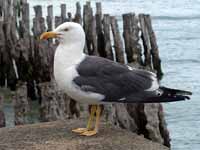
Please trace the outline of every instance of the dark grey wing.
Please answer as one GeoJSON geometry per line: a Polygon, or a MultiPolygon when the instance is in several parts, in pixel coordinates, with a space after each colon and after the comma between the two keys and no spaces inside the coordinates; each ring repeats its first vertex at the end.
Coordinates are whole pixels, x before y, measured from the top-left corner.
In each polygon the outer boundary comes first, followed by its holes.
{"type": "Polygon", "coordinates": [[[93,56],[87,56],[76,68],[78,72],[79,76],[74,79],[74,83],[80,87],[83,90],[87,92],[93,92],[103,94],[105,97],[104,101],[119,101],[124,100],[132,95],[142,95],[146,94],[143,92],[151,93],[148,91],[153,91],[159,88],[155,74],[152,73],[147,71],[136,69],[130,70],[126,65],[122,65],[104,58],[93,56]]]}

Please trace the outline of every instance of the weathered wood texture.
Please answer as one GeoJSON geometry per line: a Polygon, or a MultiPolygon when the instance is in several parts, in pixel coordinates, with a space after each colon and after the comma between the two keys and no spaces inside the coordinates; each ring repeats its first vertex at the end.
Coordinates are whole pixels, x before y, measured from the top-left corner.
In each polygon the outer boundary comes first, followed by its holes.
{"type": "Polygon", "coordinates": [[[116,61],[120,63],[125,64],[126,60],[125,62],[125,58],[123,50],[123,44],[120,33],[118,25],[117,20],[116,18],[112,16],[111,19],[111,26],[114,42],[114,47],[116,55],[116,61]]]}
{"type": "Polygon", "coordinates": [[[132,62],[141,65],[143,64],[141,55],[142,57],[141,50],[142,52],[141,45],[139,43],[139,31],[138,20],[136,15],[132,13],[128,13],[130,14],[124,14],[123,17],[123,27],[124,31],[123,33],[125,46],[125,50],[127,55],[127,59],[129,63],[132,62]]]}
{"type": "Polygon", "coordinates": [[[160,60],[158,47],[155,34],[153,30],[152,23],[151,24],[151,19],[150,15],[143,14],[139,14],[139,18],[142,34],[141,38],[142,38],[144,49],[144,55],[145,57],[144,64],[148,69],[156,71],[158,78],[161,79],[163,75],[162,69],[161,66],[161,60],[160,60]]]}
{"type": "Polygon", "coordinates": [[[46,20],[47,24],[47,31],[52,31],[53,29],[53,5],[49,5],[47,8],[47,16],[46,20]]]}
{"type": "Polygon", "coordinates": [[[5,37],[3,37],[5,44],[5,48],[3,52],[5,54],[2,56],[5,61],[2,73],[3,75],[7,80],[6,84],[14,90],[16,85],[16,80],[18,76],[17,75],[14,69],[13,63],[14,65],[15,61],[15,45],[17,41],[16,30],[16,25],[15,27],[16,21],[16,17],[12,14],[15,13],[13,7],[9,4],[11,4],[11,0],[7,0],[9,1],[2,1],[1,4],[3,6],[2,10],[2,14],[1,21],[3,21],[3,31],[4,35],[2,34],[5,37]]]}
{"type": "Polygon", "coordinates": [[[61,4],[61,21],[62,23],[67,21],[67,15],[66,4],[61,4]]]}
{"type": "Polygon", "coordinates": [[[45,20],[42,15],[42,7],[40,6],[34,6],[35,16],[33,19],[33,26],[32,30],[34,35],[34,50],[35,54],[34,59],[35,63],[33,67],[34,67],[35,75],[35,80],[38,82],[50,81],[50,77],[49,66],[50,68],[52,67],[47,65],[49,65],[48,58],[49,54],[48,56],[49,49],[48,46],[47,41],[41,41],[40,42],[39,37],[45,30],[46,32],[45,21],[45,20]]]}
{"type": "Polygon", "coordinates": [[[103,30],[102,19],[102,10],[101,3],[96,3],[96,12],[95,16],[96,20],[96,24],[97,40],[97,48],[98,52],[101,57],[106,57],[106,49],[105,51],[106,46],[104,34],[103,30]]]}
{"type": "Polygon", "coordinates": [[[141,28],[141,33],[142,33],[141,37],[143,42],[144,52],[144,57],[145,57],[144,61],[144,65],[150,69],[152,70],[153,68],[152,69],[153,65],[152,67],[151,51],[150,38],[148,32],[148,30],[146,26],[145,20],[145,16],[144,14],[140,14],[139,17],[140,24],[141,28]]]}
{"type": "Polygon", "coordinates": [[[5,50],[5,39],[3,31],[3,21],[0,20],[0,71],[1,69],[0,74],[0,86],[4,86],[5,84],[6,73],[5,71],[6,67],[5,69],[6,60],[5,57],[7,54],[5,50]]]}
{"type": "Polygon", "coordinates": [[[152,59],[153,65],[153,69],[157,71],[157,75],[160,79],[161,78],[163,74],[161,66],[161,60],[159,56],[159,52],[156,38],[155,33],[153,30],[152,24],[151,21],[150,15],[146,15],[145,18],[145,20],[147,27],[150,38],[151,49],[152,59]]]}
{"type": "Polygon", "coordinates": [[[73,21],[77,23],[82,24],[82,20],[81,7],[79,2],[77,2],[76,5],[76,13],[73,21]]]}
{"type": "MultiPolygon", "coordinates": [[[[4,86],[6,83],[15,90],[16,80],[26,81],[28,86],[28,96],[32,98],[39,96],[41,105],[41,117],[43,121],[47,121],[59,119],[71,118],[75,114],[78,118],[80,111],[75,102],[64,96],[64,94],[59,92],[53,82],[53,62],[54,50],[58,43],[51,40],[47,41],[40,41],[39,37],[42,32],[49,31],[66,21],[73,21],[83,25],[86,35],[86,45],[84,51],[90,55],[96,55],[110,59],[118,62],[124,64],[128,62],[130,66],[148,69],[157,72],[158,77],[162,76],[161,62],[159,56],[159,50],[156,41],[156,37],[152,27],[151,16],[144,14],[137,15],[133,13],[122,14],[123,26],[123,36],[121,36],[117,20],[116,18],[102,13],[101,3],[96,3],[96,11],[95,15],[89,1],[83,6],[83,16],[81,13],[81,8],[80,3],[76,3],[76,13],[74,17],[69,11],[67,14],[67,6],[64,4],[61,5],[61,15],[53,17],[53,6],[48,6],[47,10],[48,14],[46,18],[42,15],[42,6],[34,6],[35,16],[33,20],[32,35],[30,30],[29,7],[27,1],[21,1],[19,8],[15,2],[11,6],[11,0],[5,1],[0,0],[0,85],[4,86]],[[16,13],[20,11],[19,15],[12,15],[16,13]],[[17,16],[19,20],[19,25],[17,22],[17,16]],[[47,22],[47,29],[45,25],[47,22]],[[140,37],[140,30],[142,37],[140,37]]],[[[114,104],[106,107],[109,112],[109,119],[113,123],[121,127],[137,133],[142,134],[147,138],[164,144],[170,147],[169,138],[169,134],[167,130],[165,121],[161,104],[114,104]]],[[[23,123],[23,119],[19,120],[17,124],[23,123]]],[[[19,111],[24,107],[23,104],[19,111]]],[[[22,103],[22,101],[16,101],[22,103]]]]}
{"type": "Polygon", "coordinates": [[[94,17],[93,16],[93,11],[91,7],[89,1],[85,6],[84,4],[83,17],[83,27],[85,31],[86,37],[86,47],[88,48],[86,48],[89,55],[98,55],[97,48],[96,30],[96,21],[94,17]]]}
{"type": "Polygon", "coordinates": [[[104,39],[104,49],[106,54],[106,58],[113,60],[114,59],[112,49],[111,43],[110,30],[110,16],[107,14],[105,14],[103,18],[103,23],[104,39]]]}

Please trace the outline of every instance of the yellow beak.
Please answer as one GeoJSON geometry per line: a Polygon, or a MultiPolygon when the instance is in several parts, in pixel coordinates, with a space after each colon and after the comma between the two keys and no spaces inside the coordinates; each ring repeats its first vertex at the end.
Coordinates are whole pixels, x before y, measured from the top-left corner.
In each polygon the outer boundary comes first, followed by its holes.
{"type": "Polygon", "coordinates": [[[46,39],[44,40],[51,38],[56,38],[57,37],[57,33],[50,31],[52,32],[45,32],[40,36],[40,40],[46,39]]]}

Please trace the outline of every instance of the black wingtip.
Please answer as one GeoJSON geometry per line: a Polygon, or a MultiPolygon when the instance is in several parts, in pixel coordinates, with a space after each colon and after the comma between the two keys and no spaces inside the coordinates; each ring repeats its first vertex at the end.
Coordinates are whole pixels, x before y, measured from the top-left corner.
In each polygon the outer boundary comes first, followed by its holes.
{"type": "Polygon", "coordinates": [[[164,91],[164,95],[162,95],[172,101],[177,101],[186,100],[190,100],[190,95],[192,95],[192,92],[183,90],[175,89],[165,88],[167,87],[162,87],[160,88],[164,91]]]}
{"type": "Polygon", "coordinates": [[[177,90],[177,94],[184,95],[192,95],[192,92],[188,91],[179,90],[178,92],[177,90]]]}
{"type": "Polygon", "coordinates": [[[160,87],[162,90],[170,92],[171,94],[180,95],[192,95],[192,92],[190,91],[181,90],[177,89],[173,89],[165,87],[160,87]]]}

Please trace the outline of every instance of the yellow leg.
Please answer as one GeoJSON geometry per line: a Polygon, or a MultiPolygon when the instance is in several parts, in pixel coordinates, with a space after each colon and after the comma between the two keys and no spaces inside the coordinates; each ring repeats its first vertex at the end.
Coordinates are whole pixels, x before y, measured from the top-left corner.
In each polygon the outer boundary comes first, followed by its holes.
{"type": "Polygon", "coordinates": [[[96,135],[98,132],[99,128],[100,116],[101,112],[101,108],[98,104],[96,111],[96,121],[94,130],[86,131],[82,133],[81,134],[81,135],[90,136],[96,135]]]}
{"type": "Polygon", "coordinates": [[[92,105],[89,119],[87,125],[87,129],[90,130],[91,129],[91,125],[94,118],[95,113],[97,109],[97,106],[96,105],[92,105]]]}
{"type": "Polygon", "coordinates": [[[96,112],[96,117],[95,130],[96,131],[98,132],[99,128],[100,118],[101,112],[101,108],[98,104],[96,112]]]}
{"type": "Polygon", "coordinates": [[[96,105],[92,105],[90,114],[89,119],[87,125],[87,127],[85,128],[79,128],[72,130],[73,132],[77,133],[81,133],[91,130],[91,125],[94,118],[94,114],[95,114],[97,108],[96,105]]]}

